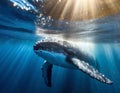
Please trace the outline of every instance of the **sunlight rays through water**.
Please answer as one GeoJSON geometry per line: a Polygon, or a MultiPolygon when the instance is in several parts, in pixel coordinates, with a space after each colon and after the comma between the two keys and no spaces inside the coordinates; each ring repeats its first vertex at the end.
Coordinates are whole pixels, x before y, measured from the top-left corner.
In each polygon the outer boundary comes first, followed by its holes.
{"type": "Polygon", "coordinates": [[[45,3],[44,1],[43,6],[39,6],[42,8],[43,15],[44,13],[45,15],[50,16],[54,19],[65,20],[77,20],[75,21],[89,19],[94,18],[98,18],[103,17],[109,15],[115,14],[120,12],[119,4],[120,4],[118,0],[104,0],[100,1],[96,0],[73,0],[75,1],[71,0],[60,0],[62,1],[56,0],[45,0],[45,3]]]}
{"type": "MultiPolygon", "coordinates": [[[[119,31],[120,27],[119,22],[120,16],[119,14],[111,16],[105,16],[110,15],[119,12],[119,0],[101,0],[103,1],[92,0],[95,2],[90,2],[90,0],[86,0],[83,1],[81,0],[74,2],[72,0],[66,2],[68,6],[73,2],[73,6],[76,11],[72,11],[71,16],[67,17],[73,19],[71,20],[76,20],[72,14],[76,14],[77,8],[79,6],[77,2],[83,3],[81,11],[83,11],[85,6],[86,11],[91,11],[91,14],[85,12],[84,15],[89,14],[92,18],[96,11],[100,9],[94,7],[98,7],[100,2],[104,2],[106,6],[102,11],[103,11],[105,17],[101,18],[93,19],[82,21],[65,21],[53,20],[49,17],[44,16],[41,11],[36,17],[40,16],[37,24],[33,15],[29,15],[32,13],[34,14],[39,11],[36,6],[34,6],[38,4],[32,2],[37,2],[41,1],[43,4],[43,0],[10,0],[13,6],[0,4],[0,34],[0,93],[81,93],[118,93],[120,90],[120,67],[119,69],[120,63],[120,57],[119,53],[120,51],[119,36],[120,32],[119,31]],[[65,40],[71,41],[72,44],[76,43],[79,48],[83,51],[88,53],[97,59],[100,66],[100,72],[104,73],[108,77],[114,82],[113,85],[106,85],[95,80],[91,78],[85,74],[80,71],[63,68],[54,66],[52,79],[53,87],[51,88],[47,88],[42,77],[41,68],[44,61],[43,59],[35,55],[33,50],[33,46],[35,42],[47,36],[65,40]],[[91,3],[89,4],[87,3],[90,8],[88,9],[85,3],[88,1],[91,3]],[[43,30],[44,34],[41,34],[43,30]],[[71,38],[75,36],[77,38],[71,38]],[[93,42],[89,42],[89,40],[92,41],[93,42]],[[105,11],[109,10],[108,12],[105,11]],[[114,40],[116,43],[115,45],[114,40]]],[[[64,8],[64,10],[60,18],[63,18],[66,14],[67,7],[61,7],[60,9],[64,8]]],[[[65,0],[59,0],[59,3],[63,1],[65,2],[65,0]]],[[[56,5],[52,7],[57,7],[56,5]]],[[[1,1],[8,2],[3,0],[1,1]]],[[[84,16],[85,18],[89,17],[84,16]]]]}

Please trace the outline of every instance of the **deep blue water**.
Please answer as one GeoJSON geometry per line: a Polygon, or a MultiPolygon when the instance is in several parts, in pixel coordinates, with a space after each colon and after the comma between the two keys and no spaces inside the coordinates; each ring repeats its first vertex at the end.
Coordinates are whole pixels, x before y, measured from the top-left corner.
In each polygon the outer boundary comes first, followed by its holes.
{"type": "MultiPolygon", "coordinates": [[[[0,93],[119,93],[120,89],[120,54],[120,46],[119,41],[120,27],[119,22],[120,24],[120,19],[119,14],[102,18],[100,19],[93,19],[92,23],[91,20],[81,22],[77,22],[78,25],[73,25],[76,23],[74,22],[70,22],[70,25],[61,25],[65,23],[67,22],[61,21],[63,22],[54,20],[53,23],[47,24],[50,22],[45,21],[45,24],[42,19],[38,21],[38,18],[34,12],[34,7],[30,8],[31,11],[22,10],[21,8],[14,7],[12,3],[13,2],[21,1],[23,0],[11,0],[12,2],[11,2],[8,0],[0,0],[0,93]],[[34,53],[33,48],[34,43],[44,37],[46,36],[41,34],[43,31],[48,35],[53,37],[54,36],[63,34],[63,38],[67,39],[71,39],[71,38],[75,41],[79,40],[88,41],[88,42],[92,40],[94,41],[92,45],[80,45],[80,49],[81,48],[86,51],[92,55],[98,60],[100,67],[100,71],[106,75],[108,77],[114,82],[112,85],[107,85],[99,82],[91,78],[85,74],[80,71],[54,66],[53,70],[52,81],[53,85],[50,89],[46,86],[42,77],[41,69],[42,63],[45,61],[39,57],[34,53]],[[65,30],[69,31],[68,29],[72,29],[73,30],[69,33],[65,30]],[[49,34],[46,32],[53,33],[54,33],[54,35],[49,34]],[[82,28],[77,28],[79,24],[82,28]],[[39,35],[37,34],[36,34],[38,30],[39,35]],[[42,29],[39,32],[38,29],[42,29]],[[75,31],[75,33],[72,32],[73,31],[75,31]],[[88,25],[83,25],[86,24],[88,25]]],[[[19,4],[23,6],[25,6],[23,2],[19,4]]],[[[28,4],[27,0],[25,0],[26,2],[28,4]]]]}

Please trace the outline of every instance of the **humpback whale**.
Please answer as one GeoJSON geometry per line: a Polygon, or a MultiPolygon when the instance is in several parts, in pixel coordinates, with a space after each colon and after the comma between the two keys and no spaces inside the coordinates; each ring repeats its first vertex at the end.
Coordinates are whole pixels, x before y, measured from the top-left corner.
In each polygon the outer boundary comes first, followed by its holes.
{"type": "Polygon", "coordinates": [[[52,86],[51,81],[52,71],[53,65],[55,65],[67,68],[76,69],[81,71],[85,73],[91,77],[101,82],[108,84],[112,84],[113,82],[109,79],[106,77],[95,68],[91,65],[89,64],[96,61],[97,60],[95,60],[90,56],[84,53],[79,49],[75,47],[71,44],[66,41],[62,41],[62,40],[60,41],[48,39],[43,39],[43,40],[36,42],[36,43],[33,47],[35,53],[46,61],[44,63],[42,66],[42,74],[45,82],[48,87],[51,87],[52,86]]]}

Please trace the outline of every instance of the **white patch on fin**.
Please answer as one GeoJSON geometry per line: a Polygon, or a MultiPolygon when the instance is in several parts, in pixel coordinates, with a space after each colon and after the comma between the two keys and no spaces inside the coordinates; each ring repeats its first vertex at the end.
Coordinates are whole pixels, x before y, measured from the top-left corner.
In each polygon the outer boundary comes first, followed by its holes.
{"type": "Polygon", "coordinates": [[[80,61],[80,60],[76,58],[72,58],[71,60],[72,64],[82,71],[84,72],[93,78],[98,80],[99,81],[100,81],[107,84],[112,84],[112,81],[111,80],[107,78],[102,74],[96,70],[91,66],[87,63],[83,61],[80,61]]]}

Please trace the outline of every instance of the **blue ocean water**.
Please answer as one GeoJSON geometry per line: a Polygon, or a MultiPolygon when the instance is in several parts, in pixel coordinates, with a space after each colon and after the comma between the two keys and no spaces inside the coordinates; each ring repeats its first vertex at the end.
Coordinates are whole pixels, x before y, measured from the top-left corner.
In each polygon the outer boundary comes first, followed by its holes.
{"type": "Polygon", "coordinates": [[[35,0],[0,0],[0,93],[119,93],[120,89],[120,67],[119,69],[120,63],[120,54],[119,56],[120,50],[120,37],[119,39],[120,31],[120,15],[118,14],[111,16],[104,17],[104,18],[88,20],[79,22],[73,22],[61,21],[53,20],[43,16],[37,14],[37,7],[35,7],[36,3],[32,2],[35,0]],[[104,84],[91,78],[85,74],[80,71],[54,66],[53,71],[52,80],[53,86],[49,89],[45,84],[43,78],[42,79],[41,67],[44,61],[43,59],[34,54],[33,47],[34,43],[42,38],[47,37],[45,35],[55,37],[61,37],[67,40],[72,40],[77,43],[82,41],[81,45],[78,46],[92,55],[98,60],[100,67],[100,71],[112,80],[114,83],[111,85],[104,84]],[[87,43],[88,42],[92,42],[92,44],[87,43]],[[14,4],[17,3],[17,6],[14,4]],[[87,44],[84,44],[85,41],[87,44]]]}

